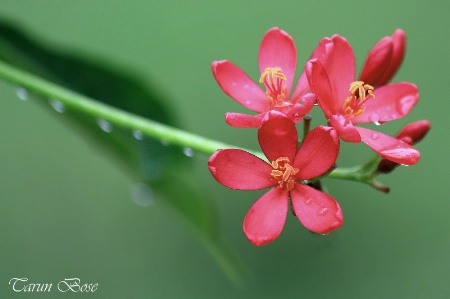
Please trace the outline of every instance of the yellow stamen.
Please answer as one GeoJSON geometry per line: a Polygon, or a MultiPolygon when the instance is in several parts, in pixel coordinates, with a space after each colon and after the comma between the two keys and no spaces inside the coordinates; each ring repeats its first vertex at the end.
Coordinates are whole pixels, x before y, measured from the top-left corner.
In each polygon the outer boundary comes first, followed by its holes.
{"type": "Polygon", "coordinates": [[[294,186],[294,179],[291,177],[295,175],[299,172],[299,169],[297,168],[292,167],[288,158],[286,157],[281,157],[271,163],[274,170],[272,170],[271,175],[271,176],[277,180],[280,187],[282,188],[286,187],[288,189],[286,190],[291,190],[294,186]]]}
{"type": "Polygon", "coordinates": [[[366,84],[362,81],[355,81],[350,84],[349,91],[352,95],[345,100],[343,105],[344,113],[345,116],[352,116],[356,117],[360,115],[364,112],[365,108],[364,103],[369,97],[375,98],[375,95],[373,93],[374,87],[368,84],[366,84]]]}
{"type": "Polygon", "coordinates": [[[274,84],[275,80],[275,78],[285,81],[286,79],[285,75],[282,72],[281,68],[275,68],[269,67],[265,69],[265,70],[262,74],[259,81],[261,83],[265,83],[266,78],[268,80],[266,81],[270,84],[274,84]]]}

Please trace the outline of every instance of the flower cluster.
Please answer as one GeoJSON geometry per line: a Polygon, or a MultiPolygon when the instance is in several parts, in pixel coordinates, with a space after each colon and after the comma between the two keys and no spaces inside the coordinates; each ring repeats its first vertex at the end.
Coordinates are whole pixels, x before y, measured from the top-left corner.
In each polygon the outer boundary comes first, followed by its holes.
{"type": "Polygon", "coordinates": [[[244,233],[251,243],[258,246],[267,244],[277,238],[283,229],[289,208],[305,227],[315,233],[327,234],[343,225],[343,217],[338,201],[321,190],[320,179],[332,175],[339,152],[341,139],[346,142],[357,143],[363,142],[378,155],[363,167],[365,182],[377,187],[379,183],[372,180],[375,175],[392,171],[399,164],[412,165],[418,162],[421,154],[412,145],[422,139],[431,127],[429,121],[418,121],[407,126],[394,137],[359,125],[369,123],[378,125],[406,116],[419,100],[417,85],[407,82],[389,83],[401,64],[404,56],[406,40],[405,33],[398,29],[393,34],[380,40],[369,53],[358,78],[355,77],[355,59],[353,51],[346,39],[338,35],[322,39],[307,61],[294,89],[293,84],[296,68],[296,47],[290,35],[278,28],[272,28],[263,36],[258,55],[258,62],[261,75],[258,83],[249,78],[246,73],[228,60],[212,62],[212,72],[221,89],[235,101],[256,113],[252,115],[230,112],[225,114],[225,120],[230,126],[238,128],[258,128],[258,141],[267,161],[240,149],[220,149],[211,156],[208,162],[209,169],[216,180],[223,185],[232,189],[245,190],[271,189],[255,202],[245,217],[243,227],[244,233]],[[323,110],[326,121],[325,125],[310,130],[308,114],[315,105],[323,110]],[[306,136],[299,142],[296,125],[304,118],[306,136]]]}

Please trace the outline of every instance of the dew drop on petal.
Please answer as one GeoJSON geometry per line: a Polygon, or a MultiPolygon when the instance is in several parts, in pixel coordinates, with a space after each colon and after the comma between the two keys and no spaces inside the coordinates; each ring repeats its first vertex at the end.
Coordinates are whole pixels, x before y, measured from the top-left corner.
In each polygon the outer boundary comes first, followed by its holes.
{"type": "Polygon", "coordinates": [[[323,216],[327,213],[328,209],[328,208],[325,207],[321,209],[318,214],[319,216],[323,216]]]}
{"type": "Polygon", "coordinates": [[[24,88],[20,87],[16,89],[16,94],[19,99],[24,101],[27,100],[28,100],[29,95],[27,90],[24,88]]]}
{"type": "Polygon", "coordinates": [[[372,113],[373,114],[369,115],[369,120],[377,125],[380,125],[379,120],[380,119],[378,114],[372,113]]]}
{"type": "Polygon", "coordinates": [[[308,198],[305,202],[306,205],[310,205],[312,201],[312,198],[308,198]]]}
{"type": "Polygon", "coordinates": [[[372,133],[371,138],[372,140],[376,140],[381,136],[377,133],[372,133]]]}
{"type": "Polygon", "coordinates": [[[55,99],[50,99],[49,102],[51,106],[55,111],[59,113],[63,113],[65,111],[65,107],[63,103],[55,99]]]}
{"type": "Polygon", "coordinates": [[[105,132],[110,133],[112,130],[112,125],[108,122],[107,121],[102,119],[98,119],[97,122],[97,123],[101,129],[105,132]]]}
{"type": "Polygon", "coordinates": [[[183,154],[188,157],[193,157],[194,155],[194,151],[190,148],[184,148],[183,150],[183,154]]]}
{"type": "Polygon", "coordinates": [[[145,135],[141,132],[143,131],[137,130],[133,130],[132,133],[133,137],[138,140],[143,140],[144,136],[145,135]]]}
{"type": "Polygon", "coordinates": [[[397,110],[398,110],[400,114],[404,115],[408,113],[412,108],[414,105],[416,101],[416,97],[414,96],[408,96],[403,98],[398,102],[397,106],[397,110]]]}
{"type": "Polygon", "coordinates": [[[143,183],[138,183],[133,186],[132,185],[131,192],[132,198],[135,203],[140,206],[147,206],[152,205],[155,199],[155,195],[151,188],[147,185],[143,183]]]}

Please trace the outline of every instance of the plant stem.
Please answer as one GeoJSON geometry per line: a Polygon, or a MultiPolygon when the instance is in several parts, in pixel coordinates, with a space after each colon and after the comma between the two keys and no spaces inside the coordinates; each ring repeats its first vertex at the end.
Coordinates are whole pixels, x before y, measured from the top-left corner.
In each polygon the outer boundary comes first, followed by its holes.
{"type": "MultiPolygon", "coordinates": [[[[173,145],[187,148],[207,154],[212,154],[219,149],[234,148],[244,150],[266,161],[266,159],[262,152],[250,150],[216,141],[150,120],[107,105],[28,73],[0,61],[0,77],[8,81],[31,91],[46,98],[60,101],[64,106],[91,116],[94,118],[104,120],[116,126],[122,127],[126,129],[137,130],[150,137],[159,140],[168,142],[173,145]]],[[[380,183],[373,181],[374,173],[371,168],[379,161],[374,158],[365,165],[348,168],[336,168],[326,176],[331,178],[363,182],[373,186],[380,183]]]]}
{"type": "MultiPolygon", "coordinates": [[[[46,98],[60,101],[64,106],[91,116],[94,118],[104,120],[116,126],[132,130],[139,130],[144,134],[155,139],[168,142],[172,145],[189,148],[195,151],[212,154],[218,149],[233,148],[241,148],[227,144],[200,136],[129,113],[97,101],[93,99],[77,93],[6,64],[0,60],[0,77],[12,83],[22,87],[46,98]]],[[[246,150],[259,157],[264,159],[263,153],[246,150]]]]}

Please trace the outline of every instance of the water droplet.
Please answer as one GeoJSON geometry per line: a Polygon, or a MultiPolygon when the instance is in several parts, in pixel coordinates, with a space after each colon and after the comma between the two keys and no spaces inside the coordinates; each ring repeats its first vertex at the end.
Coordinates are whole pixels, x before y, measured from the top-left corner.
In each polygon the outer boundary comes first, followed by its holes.
{"type": "Polygon", "coordinates": [[[320,216],[322,216],[326,214],[328,210],[329,209],[325,207],[321,209],[318,214],[320,216]]]}
{"type": "Polygon", "coordinates": [[[147,206],[151,205],[154,201],[155,199],[155,195],[151,188],[147,185],[143,183],[138,183],[133,186],[132,187],[131,192],[132,198],[135,203],[140,206],[147,206]]]}
{"type": "Polygon", "coordinates": [[[52,98],[49,102],[51,106],[55,111],[59,113],[63,113],[65,111],[65,107],[63,103],[57,100],[53,99],[52,98]]]}
{"type": "Polygon", "coordinates": [[[374,113],[373,112],[370,116],[369,114],[369,120],[374,123],[379,125],[379,115],[374,113]]]}
{"type": "Polygon", "coordinates": [[[296,122],[300,121],[301,117],[299,113],[294,113],[293,118],[294,121],[296,122]]]}
{"type": "Polygon", "coordinates": [[[105,132],[110,133],[112,130],[112,125],[108,122],[107,121],[102,119],[98,119],[97,122],[97,123],[101,129],[105,132]]]}
{"type": "Polygon", "coordinates": [[[164,146],[169,146],[169,144],[170,144],[168,140],[163,140],[165,139],[161,140],[161,144],[164,146]]]}
{"type": "Polygon", "coordinates": [[[371,136],[371,139],[375,140],[379,138],[381,136],[377,133],[373,133],[371,136]]]}
{"type": "Polygon", "coordinates": [[[27,90],[24,88],[20,87],[16,89],[16,94],[18,98],[25,101],[26,100],[28,100],[29,95],[27,90]]]}
{"type": "Polygon", "coordinates": [[[398,110],[400,114],[404,115],[410,112],[410,111],[413,107],[415,104],[417,99],[416,96],[406,96],[399,101],[397,105],[397,110],[398,110]]]}
{"type": "Polygon", "coordinates": [[[305,202],[306,205],[310,205],[312,201],[312,198],[308,198],[305,202]]]}
{"type": "Polygon", "coordinates": [[[183,151],[184,155],[188,157],[193,157],[194,155],[194,151],[190,148],[184,148],[183,151]]]}
{"type": "Polygon", "coordinates": [[[411,165],[404,164],[399,164],[402,166],[404,166],[407,167],[411,165]]]}
{"type": "Polygon", "coordinates": [[[138,140],[143,140],[144,136],[145,135],[141,132],[143,131],[137,130],[133,130],[132,133],[133,137],[138,140]]]}

